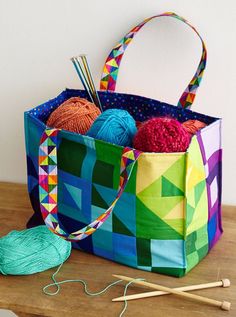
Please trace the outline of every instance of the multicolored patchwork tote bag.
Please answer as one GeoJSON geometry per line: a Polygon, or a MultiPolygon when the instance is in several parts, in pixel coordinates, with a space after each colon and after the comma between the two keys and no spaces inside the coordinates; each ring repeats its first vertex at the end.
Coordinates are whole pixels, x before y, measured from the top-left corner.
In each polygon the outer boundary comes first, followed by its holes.
{"type": "Polygon", "coordinates": [[[74,96],[88,98],[85,91],[66,89],[57,97],[25,113],[25,130],[28,172],[28,188],[34,214],[28,223],[28,227],[45,223],[51,231],[65,239],[72,241],[74,247],[120,263],[144,270],[178,276],[182,276],[194,267],[211,249],[222,233],[221,218],[221,164],[222,160],[221,139],[221,120],[189,110],[192,104],[206,65],[206,48],[198,32],[184,19],[173,13],[166,13],[145,20],[133,29],[114,47],[106,60],[102,77],[100,96],[104,109],[113,108],[127,109],[136,120],[143,121],[153,116],[167,115],[177,119],[181,122],[191,119],[199,119],[208,125],[194,136],[187,151],[183,153],[142,153],[134,149],[126,148],[67,131],[48,128],[45,124],[50,113],[66,100],[74,96]],[[119,68],[124,52],[136,34],[148,21],[162,16],[175,18],[189,25],[198,35],[202,43],[202,56],[195,75],[179,100],[177,107],[163,102],[139,96],[114,92],[119,68]]]}

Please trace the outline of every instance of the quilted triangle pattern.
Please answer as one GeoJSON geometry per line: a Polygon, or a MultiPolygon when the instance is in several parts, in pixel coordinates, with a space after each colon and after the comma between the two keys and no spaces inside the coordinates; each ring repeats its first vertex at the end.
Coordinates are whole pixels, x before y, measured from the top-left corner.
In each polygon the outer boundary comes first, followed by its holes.
{"type": "Polygon", "coordinates": [[[185,195],[184,194],[182,190],[181,190],[177,187],[171,182],[166,178],[163,175],[162,178],[162,197],[180,196],[181,196],[185,195]]]}
{"type": "MultiPolygon", "coordinates": [[[[130,176],[134,165],[141,152],[128,148],[124,148],[121,158],[120,179],[120,185],[116,196],[112,202],[108,202],[106,198],[98,192],[96,188],[93,187],[93,200],[94,198],[94,193],[99,200],[100,198],[100,203],[110,205],[105,212],[102,212],[100,216],[91,223],[83,228],[71,233],[65,232],[61,227],[57,217],[58,209],[57,200],[58,182],[57,169],[55,168],[57,165],[57,136],[60,130],[56,129],[46,129],[41,137],[39,149],[39,194],[40,206],[44,221],[50,230],[64,238],[73,241],[79,241],[89,236],[93,233],[107,220],[114,208],[119,198],[123,192],[130,176]]],[[[78,210],[81,211],[81,191],[72,185],[65,184],[65,189],[66,189],[71,201],[75,204],[78,210]]],[[[132,232],[116,217],[118,225],[123,231],[132,235],[132,232]]]]}
{"type": "Polygon", "coordinates": [[[118,232],[118,233],[130,236],[134,236],[134,235],[120,219],[114,214],[113,213],[112,220],[113,228],[113,232],[118,232]]]}
{"type": "Polygon", "coordinates": [[[150,212],[157,216],[160,220],[182,236],[184,228],[184,208],[185,186],[185,169],[186,165],[185,160],[185,155],[175,155],[168,157],[157,157],[157,159],[154,163],[152,156],[152,165],[146,157],[144,161],[140,158],[138,165],[142,175],[138,175],[137,180],[138,184],[137,189],[138,193],[137,196],[140,202],[142,202],[142,207],[147,209],[150,212]],[[139,183],[139,177],[140,179],[140,186],[139,183]]]}
{"type": "Polygon", "coordinates": [[[136,202],[137,206],[137,222],[136,227],[137,237],[141,238],[152,239],[182,239],[183,235],[178,232],[172,227],[164,221],[161,218],[145,205],[138,198],[136,202]]]}
{"type": "Polygon", "coordinates": [[[80,189],[68,184],[64,183],[63,186],[63,201],[70,206],[81,211],[82,201],[81,203],[82,198],[81,191],[80,189]]]}

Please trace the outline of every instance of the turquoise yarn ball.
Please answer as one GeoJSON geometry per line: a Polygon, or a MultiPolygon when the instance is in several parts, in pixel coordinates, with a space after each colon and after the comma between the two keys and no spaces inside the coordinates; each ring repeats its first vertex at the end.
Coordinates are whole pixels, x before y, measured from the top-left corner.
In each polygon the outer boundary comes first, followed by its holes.
{"type": "Polygon", "coordinates": [[[89,130],[88,129],[87,135],[94,138],[115,144],[123,146],[132,146],[133,138],[137,131],[136,124],[134,119],[126,110],[116,109],[110,109],[105,111],[100,115],[98,117],[94,122],[89,130]]]}
{"type": "Polygon", "coordinates": [[[46,226],[39,226],[34,228],[20,231],[13,230],[7,235],[1,238],[0,239],[0,272],[4,275],[26,275],[41,272],[59,265],[66,261],[71,252],[71,242],[69,242],[52,233],[46,226]]]}

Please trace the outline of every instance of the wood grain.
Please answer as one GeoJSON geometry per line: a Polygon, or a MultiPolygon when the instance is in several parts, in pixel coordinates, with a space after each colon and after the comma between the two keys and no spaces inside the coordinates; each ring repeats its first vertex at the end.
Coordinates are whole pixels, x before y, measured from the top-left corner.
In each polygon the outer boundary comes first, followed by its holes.
{"type": "MultiPolygon", "coordinates": [[[[74,250],[68,260],[63,266],[57,280],[70,279],[83,279],[87,281],[90,291],[98,291],[114,280],[111,274],[117,274],[145,278],[149,281],[169,287],[174,287],[211,282],[228,277],[231,281],[231,288],[220,288],[201,290],[193,293],[219,300],[226,300],[232,303],[232,309],[228,312],[221,311],[217,308],[206,305],[202,305],[170,295],[157,298],[150,298],[129,302],[125,316],[129,316],[196,317],[236,316],[236,232],[235,227],[236,207],[223,206],[223,217],[224,235],[208,256],[186,276],[180,279],[133,269],[89,254],[74,250]]],[[[0,308],[9,309],[17,313],[19,317],[38,317],[42,316],[53,317],[75,317],[79,316],[94,317],[107,317],[118,316],[123,307],[123,303],[111,302],[112,298],[122,296],[124,289],[123,285],[118,285],[109,290],[106,294],[93,298],[85,295],[82,286],[76,283],[63,285],[60,293],[56,296],[47,296],[42,293],[42,288],[51,281],[51,276],[55,269],[51,269],[45,272],[29,276],[0,276],[0,308]]],[[[28,198],[26,186],[20,184],[0,183],[0,237],[15,229],[23,229],[32,211],[28,198]]],[[[141,292],[147,290],[138,286],[130,286],[128,294],[141,292]]]]}

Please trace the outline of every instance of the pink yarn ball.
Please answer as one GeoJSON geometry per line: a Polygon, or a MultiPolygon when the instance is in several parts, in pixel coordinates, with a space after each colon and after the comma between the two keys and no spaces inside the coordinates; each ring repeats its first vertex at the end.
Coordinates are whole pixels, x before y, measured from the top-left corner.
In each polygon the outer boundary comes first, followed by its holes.
{"type": "Polygon", "coordinates": [[[165,117],[157,117],[159,118],[154,118],[147,121],[140,127],[137,133],[134,138],[134,148],[146,152],[185,152],[189,145],[191,137],[187,131],[183,127],[180,122],[174,119],[165,117]]]}

